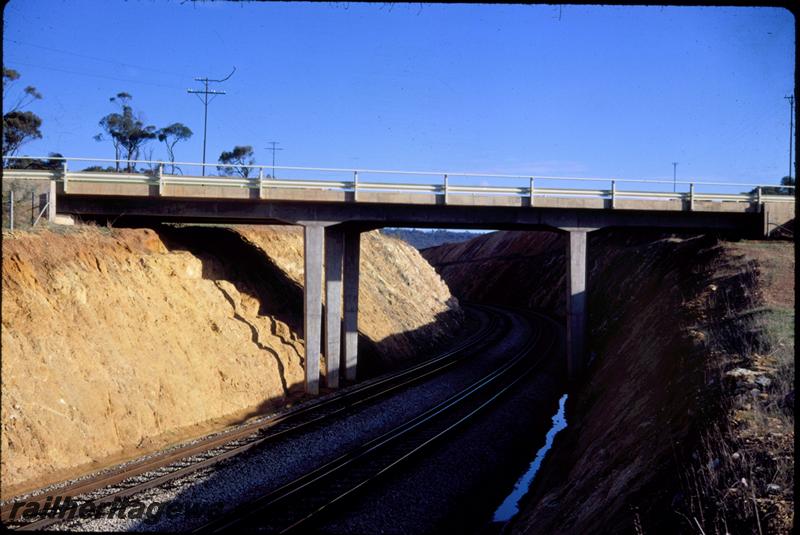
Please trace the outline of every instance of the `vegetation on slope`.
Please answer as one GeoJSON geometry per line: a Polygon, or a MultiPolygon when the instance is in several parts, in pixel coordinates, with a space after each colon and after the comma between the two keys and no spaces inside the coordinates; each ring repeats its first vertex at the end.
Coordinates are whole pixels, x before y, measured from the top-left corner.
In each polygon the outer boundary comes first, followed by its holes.
{"type": "Polygon", "coordinates": [[[793,528],[794,424],[794,268],[793,248],[778,242],[739,242],[721,244],[722,253],[713,266],[713,283],[694,302],[704,322],[698,326],[698,331],[709,333],[708,349],[713,357],[707,370],[708,404],[719,412],[711,425],[701,433],[701,445],[683,473],[684,505],[682,512],[707,533],[787,533],[793,528]],[[751,279],[739,289],[715,283],[742,269],[745,264],[751,279]]]}
{"type": "MultiPolygon", "coordinates": [[[[679,237],[607,230],[589,235],[589,314],[591,367],[583,380],[571,390],[567,406],[568,428],[558,435],[513,526],[514,531],[540,533],[786,532],[791,525],[793,412],[787,408],[792,400],[793,340],[788,334],[793,315],[793,246],[785,243],[728,243],[709,236],[679,237]]],[[[459,297],[478,301],[546,309],[564,317],[564,237],[553,233],[503,232],[423,252],[459,297]]]]}

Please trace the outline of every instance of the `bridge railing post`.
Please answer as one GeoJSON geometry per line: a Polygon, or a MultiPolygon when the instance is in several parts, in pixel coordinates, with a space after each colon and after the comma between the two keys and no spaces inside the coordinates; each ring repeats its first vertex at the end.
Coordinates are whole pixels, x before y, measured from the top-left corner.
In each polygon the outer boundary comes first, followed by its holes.
{"type": "Polygon", "coordinates": [[[762,190],[761,186],[758,186],[756,190],[757,201],[758,207],[758,211],[761,212],[763,207],[762,200],[762,190]]]}
{"type": "Polygon", "coordinates": [[[616,182],[615,180],[611,180],[611,207],[613,210],[616,206],[616,182]]]}
{"type": "Polygon", "coordinates": [[[448,175],[444,173],[443,186],[443,197],[444,197],[443,201],[445,205],[448,203],[448,186],[449,188],[448,181],[448,175]]]}
{"type": "Polygon", "coordinates": [[[62,173],[63,189],[64,193],[68,193],[68,164],[66,160],[63,162],[62,169],[62,173]]]}
{"type": "Polygon", "coordinates": [[[163,170],[163,163],[159,163],[157,169],[158,191],[159,196],[163,196],[165,193],[165,188],[163,170]]]}
{"type": "Polygon", "coordinates": [[[534,177],[530,177],[529,180],[529,206],[532,207],[534,206],[534,195],[535,191],[534,184],[534,177]]]}
{"type": "Polygon", "coordinates": [[[690,182],[689,195],[689,211],[693,211],[694,209],[694,184],[690,182]]]}
{"type": "Polygon", "coordinates": [[[264,175],[263,168],[259,168],[258,181],[259,187],[258,185],[259,191],[259,199],[263,199],[265,198],[264,193],[264,175]]]}
{"type": "Polygon", "coordinates": [[[55,179],[51,179],[49,185],[49,190],[47,194],[47,204],[46,204],[48,212],[47,217],[48,222],[53,223],[55,222],[56,214],[56,198],[57,184],[55,179]]]}
{"type": "Polygon", "coordinates": [[[353,199],[354,201],[358,201],[358,171],[354,171],[353,188],[353,199]]]}

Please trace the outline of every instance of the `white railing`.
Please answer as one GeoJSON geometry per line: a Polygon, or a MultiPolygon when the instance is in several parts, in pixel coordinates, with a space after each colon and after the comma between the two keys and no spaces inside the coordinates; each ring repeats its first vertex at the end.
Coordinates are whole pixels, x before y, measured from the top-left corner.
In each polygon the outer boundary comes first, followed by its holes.
{"type": "Polygon", "coordinates": [[[263,189],[283,188],[298,189],[317,189],[353,192],[356,200],[358,192],[386,192],[432,194],[447,197],[451,195],[494,195],[530,198],[532,202],[538,197],[595,198],[610,199],[613,205],[617,199],[639,199],[687,201],[691,204],[696,201],[733,202],[794,202],[794,186],[769,184],[703,181],[699,180],[685,181],[654,179],[542,176],[455,172],[443,172],[257,165],[244,165],[202,164],[194,162],[173,162],[154,160],[126,160],[48,157],[3,157],[7,161],[42,161],[57,162],[58,168],[47,170],[3,168],[3,175],[10,179],[53,179],[68,182],[88,182],[200,186],[263,189]],[[246,173],[248,177],[234,176],[165,175],[164,169],[180,166],[229,168],[246,173]],[[99,171],[71,171],[71,162],[93,162],[112,163],[116,167],[133,169],[138,164],[148,165],[151,170],[135,172],[99,171]],[[465,179],[525,180],[524,186],[452,183],[454,178],[465,179]],[[541,182],[550,183],[609,183],[611,188],[590,188],[540,187],[541,182]],[[699,192],[697,188],[753,188],[749,193],[699,192]],[[666,192],[653,190],[657,185],[687,186],[687,191],[666,192]],[[267,170],[303,176],[288,178],[277,178],[264,175],[267,170]],[[435,182],[412,183],[408,177],[437,177],[435,182]],[[765,194],[765,188],[784,190],[792,195],[765,194]],[[346,173],[353,180],[341,180],[341,175],[346,173]],[[617,184],[625,184],[626,190],[617,190],[617,184]],[[332,179],[318,177],[332,174],[336,178],[332,179]],[[371,175],[370,181],[363,181],[364,175],[371,175]]]}

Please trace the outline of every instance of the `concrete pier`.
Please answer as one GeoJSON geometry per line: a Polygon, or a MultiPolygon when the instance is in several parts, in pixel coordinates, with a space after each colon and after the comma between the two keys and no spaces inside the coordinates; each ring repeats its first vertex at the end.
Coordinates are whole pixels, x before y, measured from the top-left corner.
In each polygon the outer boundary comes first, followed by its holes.
{"type": "Polygon", "coordinates": [[[325,289],[326,293],[325,342],[326,370],[326,383],[329,388],[338,388],[341,353],[342,315],[342,277],[344,246],[344,235],[338,227],[328,227],[325,231],[325,289]]]}
{"type": "Polygon", "coordinates": [[[587,286],[586,266],[587,262],[586,248],[587,244],[587,230],[569,230],[568,234],[566,287],[567,337],[566,341],[568,374],[571,380],[575,378],[582,372],[585,363],[587,316],[587,296],[586,292],[587,286]]]}
{"type": "Polygon", "coordinates": [[[53,180],[49,180],[49,189],[47,197],[48,201],[47,210],[48,208],[47,216],[47,220],[51,223],[55,223],[57,214],[56,207],[57,181],[53,180]]]}
{"type": "Polygon", "coordinates": [[[344,358],[345,378],[350,381],[356,380],[358,349],[358,308],[359,286],[360,244],[360,231],[350,230],[344,234],[344,320],[343,324],[344,342],[344,349],[343,354],[344,358]]]}
{"type": "Polygon", "coordinates": [[[304,226],[304,326],[305,348],[305,389],[308,394],[315,395],[319,393],[321,340],[322,320],[322,279],[324,226],[304,226]]]}

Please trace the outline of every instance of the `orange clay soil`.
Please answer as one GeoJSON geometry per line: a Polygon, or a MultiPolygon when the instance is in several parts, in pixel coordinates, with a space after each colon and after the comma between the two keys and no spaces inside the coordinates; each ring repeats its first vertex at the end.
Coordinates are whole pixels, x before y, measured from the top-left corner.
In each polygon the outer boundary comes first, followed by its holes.
{"type": "MultiPolygon", "coordinates": [[[[287,227],[207,228],[190,230],[209,246],[185,246],[185,229],[108,229],[89,226],[3,234],[2,267],[2,494],[5,499],[23,491],[141,455],[274,409],[302,395],[304,346],[300,333],[302,256],[300,232],[287,227]],[[226,244],[235,250],[214,249],[213,245],[226,244]],[[214,254],[234,253],[222,259],[214,254]]],[[[418,349],[447,341],[464,317],[459,306],[437,274],[414,249],[396,240],[369,233],[362,240],[361,313],[358,324],[366,353],[383,366],[416,357],[418,349]]]]}

